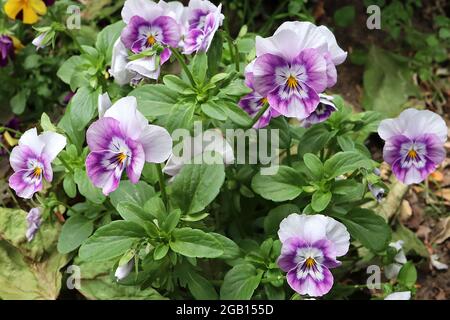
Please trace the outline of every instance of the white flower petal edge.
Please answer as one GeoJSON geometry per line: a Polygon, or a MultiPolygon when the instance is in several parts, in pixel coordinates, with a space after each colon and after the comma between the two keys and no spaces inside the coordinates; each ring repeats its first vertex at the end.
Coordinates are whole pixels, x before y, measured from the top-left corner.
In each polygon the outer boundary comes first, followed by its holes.
{"type": "Polygon", "coordinates": [[[410,300],[411,298],[411,292],[409,291],[405,291],[403,292],[398,292],[392,293],[385,297],[384,300],[410,300]]]}

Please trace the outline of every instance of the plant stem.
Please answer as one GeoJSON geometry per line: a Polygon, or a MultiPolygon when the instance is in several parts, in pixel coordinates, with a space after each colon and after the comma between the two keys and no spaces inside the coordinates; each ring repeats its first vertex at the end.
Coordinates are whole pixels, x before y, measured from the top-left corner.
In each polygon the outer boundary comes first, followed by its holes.
{"type": "Polygon", "coordinates": [[[19,136],[19,137],[23,134],[20,131],[16,130],[6,127],[0,127],[0,132],[7,131],[15,134],[19,136]]]}
{"type": "Polygon", "coordinates": [[[170,49],[180,64],[187,76],[190,82],[192,87],[196,88],[197,86],[192,74],[184,60],[183,56],[179,53],[177,49],[171,47],[170,49]]]}
{"type": "Polygon", "coordinates": [[[267,110],[269,108],[269,104],[267,103],[265,103],[258,112],[253,119],[251,125],[250,124],[249,128],[252,128],[258,121],[261,117],[267,110]]]}
{"type": "Polygon", "coordinates": [[[162,171],[162,167],[161,164],[156,164],[158,175],[160,188],[161,194],[163,201],[165,203],[167,210],[168,208],[168,201],[165,184],[164,175],[162,171]]]}
{"type": "Polygon", "coordinates": [[[232,60],[234,60],[236,72],[240,72],[240,66],[239,51],[237,47],[237,46],[229,33],[228,29],[227,31],[223,32],[223,33],[227,39],[228,44],[231,56],[232,56],[232,60]]]}
{"type": "Polygon", "coordinates": [[[72,168],[71,167],[64,159],[60,157],[61,158],[58,158],[66,169],[71,173],[74,173],[72,168]]]}
{"type": "Polygon", "coordinates": [[[286,150],[286,154],[287,160],[289,166],[292,166],[291,154],[291,150],[289,146],[286,150]]]}

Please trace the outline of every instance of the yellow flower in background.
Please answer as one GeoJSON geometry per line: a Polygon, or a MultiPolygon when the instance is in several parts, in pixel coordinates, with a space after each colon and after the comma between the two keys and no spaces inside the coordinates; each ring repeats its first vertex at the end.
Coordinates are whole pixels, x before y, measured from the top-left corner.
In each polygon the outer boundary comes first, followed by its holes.
{"type": "Polygon", "coordinates": [[[38,14],[39,15],[43,15],[47,12],[47,8],[43,0],[8,0],[5,5],[4,10],[8,17],[12,19],[16,19],[20,12],[22,12],[23,20],[24,24],[33,24],[37,22],[39,18],[38,14]]]}
{"type": "Polygon", "coordinates": [[[14,49],[15,49],[15,53],[17,53],[24,48],[25,48],[25,47],[18,38],[14,37],[15,36],[10,36],[11,40],[12,38],[14,49]]]}

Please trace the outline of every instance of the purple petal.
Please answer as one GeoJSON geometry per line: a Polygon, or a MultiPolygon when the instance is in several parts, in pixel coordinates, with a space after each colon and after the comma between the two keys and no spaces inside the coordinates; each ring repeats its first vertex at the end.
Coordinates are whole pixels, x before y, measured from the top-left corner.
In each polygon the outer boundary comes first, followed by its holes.
{"type": "Polygon", "coordinates": [[[317,49],[310,48],[304,50],[296,57],[292,63],[302,65],[305,67],[306,71],[307,79],[305,82],[310,88],[314,89],[317,93],[321,93],[326,89],[327,85],[327,63],[324,57],[320,53],[317,49]]]}
{"type": "Polygon", "coordinates": [[[319,275],[320,278],[314,278],[309,275],[303,278],[297,278],[297,269],[293,269],[287,273],[287,278],[288,283],[293,290],[302,295],[307,295],[315,297],[324,295],[329,292],[332,287],[334,279],[331,273],[327,268],[323,266],[320,274],[319,275]]]}
{"type": "Polygon", "coordinates": [[[145,154],[143,148],[141,144],[130,140],[128,140],[127,143],[132,153],[130,164],[126,168],[127,175],[131,182],[135,184],[139,182],[140,177],[145,163],[145,154]]]}
{"type": "Polygon", "coordinates": [[[104,166],[103,162],[105,158],[105,152],[91,152],[86,159],[86,169],[88,176],[91,181],[96,187],[101,188],[104,194],[108,195],[112,192],[118,188],[123,170],[109,170],[104,166]]]}
{"type": "Polygon", "coordinates": [[[176,47],[180,41],[181,33],[179,24],[172,18],[167,16],[161,16],[156,19],[151,23],[152,27],[156,28],[160,28],[162,31],[162,35],[161,42],[166,45],[173,47],[176,47]]]}
{"type": "Polygon", "coordinates": [[[42,190],[42,179],[34,182],[30,182],[26,180],[26,176],[29,175],[29,170],[21,170],[14,173],[9,179],[9,186],[16,192],[19,197],[26,199],[30,199],[33,197],[34,193],[38,192],[42,190]]]}
{"type": "Polygon", "coordinates": [[[135,42],[141,39],[139,31],[141,28],[150,27],[150,23],[143,18],[139,16],[133,16],[130,21],[128,25],[124,28],[121,35],[121,39],[123,43],[128,49],[132,49],[135,42]]]}
{"type": "Polygon", "coordinates": [[[271,92],[276,89],[279,85],[276,80],[276,69],[282,67],[287,67],[289,63],[281,57],[271,54],[264,54],[256,59],[253,70],[254,84],[256,91],[262,95],[267,96],[271,92]]]}
{"type": "Polygon", "coordinates": [[[125,139],[125,136],[120,128],[120,122],[117,120],[110,117],[105,117],[98,120],[91,125],[88,129],[86,134],[87,142],[90,150],[93,151],[108,150],[111,143],[112,137],[120,137],[125,139]]]}
{"type": "Polygon", "coordinates": [[[318,94],[312,89],[305,85],[303,85],[302,97],[295,94],[285,99],[277,92],[273,92],[268,95],[268,101],[272,108],[281,114],[287,117],[294,117],[302,120],[308,117],[317,107],[320,101],[318,94]]]}

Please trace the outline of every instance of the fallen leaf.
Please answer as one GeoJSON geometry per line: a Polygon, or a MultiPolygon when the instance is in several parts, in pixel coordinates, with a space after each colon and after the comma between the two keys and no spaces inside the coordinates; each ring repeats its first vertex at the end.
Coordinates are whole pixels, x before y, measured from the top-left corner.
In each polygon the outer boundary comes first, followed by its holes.
{"type": "Polygon", "coordinates": [[[447,240],[446,239],[450,237],[450,217],[448,217],[441,219],[436,227],[436,228],[442,230],[430,241],[433,243],[440,244],[447,240]]]}
{"type": "Polygon", "coordinates": [[[400,207],[400,213],[399,215],[400,221],[407,221],[412,215],[412,209],[410,204],[409,201],[405,200],[403,200],[400,207]]]}

